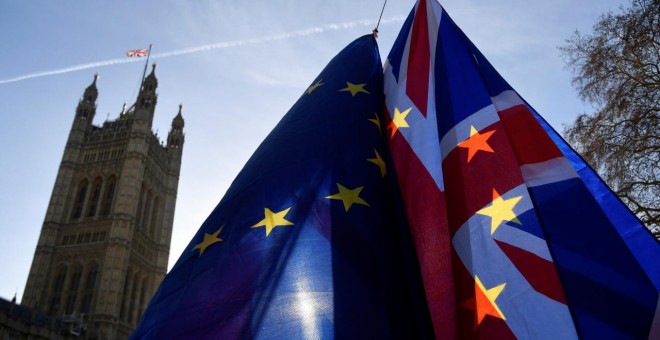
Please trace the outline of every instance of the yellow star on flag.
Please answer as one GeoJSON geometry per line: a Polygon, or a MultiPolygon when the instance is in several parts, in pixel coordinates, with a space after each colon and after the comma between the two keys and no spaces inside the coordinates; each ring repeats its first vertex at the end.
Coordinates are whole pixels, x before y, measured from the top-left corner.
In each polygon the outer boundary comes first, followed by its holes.
{"type": "Polygon", "coordinates": [[[367,90],[363,89],[366,84],[367,83],[355,84],[354,84],[350,82],[346,82],[347,86],[347,87],[340,90],[338,91],[351,92],[352,97],[353,96],[354,96],[358,93],[362,92],[363,93],[370,94],[367,90]]]}
{"type": "Polygon", "coordinates": [[[514,197],[506,200],[501,197],[497,191],[493,188],[493,200],[489,206],[478,211],[477,214],[479,214],[491,217],[491,235],[495,233],[495,232],[502,222],[507,221],[521,224],[517,217],[517,216],[513,209],[522,198],[522,196],[514,197]]]}
{"type": "Polygon", "coordinates": [[[481,134],[476,130],[474,126],[471,127],[470,137],[464,141],[458,144],[458,147],[464,148],[468,148],[468,164],[474,156],[478,151],[482,151],[489,152],[493,153],[494,151],[491,147],[487,142],[488,140],[495,131],[494,130],[481,134]]]}
{"type": "Polygon", "coordinates": [[[373,123],[378,127],[379,133],[380,134],[382,135],[381,126],[381,122],[379,117],[377,113],[374,112],[374,117],[376,117],[372,119],[368,119],[369,121],[373,123]]]}
{"type": "Polygon", "coordinates": [[[321,79],[314,84],[308,87],[308,89],[306,91],[307,94],[311,94],[315,89],[322,85],[324,85],[321,79]]]}
{"type": "Polygon", "coordinates": [[[388,127],[391,131],[390,138],[393,138],[396,132],[399,128],[407,128],[410,126],[409,125],[405,119],[410,112],[412,108],[412,107],[402,112],[399,111],[398,107],[395,107],[394,117],[388,127]]]}
{"type": "Polygon", "coordinates": [[[471,299],[465,302],[462,306],[469,308],[474,308],[477,315],[475,321],[475,328],[479,326],[485,317],[488,315],[505,320],[506,319],[499,307],[495,301],[504,289],[506,285],[506,283],[501,284],[487,290],[480,279],[475,274],[475,296],[471,299]]]}
{"type": "Polygon", "coordinates": [[[221,232],[224,226],[222,226],[215,232],[211,234],[205,233],[203,240],[203,241],[196,245],[195,246],[191,251],[193,251],[197,249],[199,249],[199,255],[201,256],[206,249],[206,248],[215,243],[223,241],[223,240],[218,237],[218,236],[221,232]]]}
{"type": "Polygon", "coordinates": [[[286,209],[279,212],[275,213],[268,208],[264,208],[264,213],[265,217],[258,223],[250,228],[266,227],[266,236],[268,236],[275,227],[280,226],[289,226],[295,224],[285,219],[286,215],[292,207],[286,209]]]}
{"type": "Polygon", "coordinates": [[[354,189],[349,189],[345,187],[338,183],[337,182],[337,186],[339,190],[338,194],[327,196],[324,198],[340,200],[344,203],[343,204],[346,211],[347,212],[353,204],[358,204],[368,206],[370,205],[359,196],[360,192],[363,190],[364,186],[359,187],[354,189]]]}
{"type": "Polygon", "coordinates": [[[386,165],[384,161],[376,149],[374,149],[375,154],[375,158],[371,158],[366,160],[370,162],[377,165],[379,168],[381,173],[381,177],[385,177],[386,173],[386,165]]]}

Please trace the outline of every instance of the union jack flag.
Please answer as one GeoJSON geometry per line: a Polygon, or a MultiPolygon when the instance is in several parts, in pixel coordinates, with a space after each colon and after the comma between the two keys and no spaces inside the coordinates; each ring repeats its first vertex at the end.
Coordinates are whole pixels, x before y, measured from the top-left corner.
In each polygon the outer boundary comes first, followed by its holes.
{"type": "Polygon", "coordinates": [[[586,164],[497,72],[452,20],[436,0],[419,0],[404,25],[389,55],[384,72],[385,116],[391,153],[418,258],[434,330],[437,339],[474,338],[486,339],[529,338],[570,339],[579,338],[658,338],[660,317],[658,300],[660,247],[639,221],[622,204],[586,164]]]}
{"type": "Polygon", "coordinates": [[[140,49],[138,50],[131,50],[126,52],[127,57],[146,57],[148,54],[148,49],[140,49]]]}

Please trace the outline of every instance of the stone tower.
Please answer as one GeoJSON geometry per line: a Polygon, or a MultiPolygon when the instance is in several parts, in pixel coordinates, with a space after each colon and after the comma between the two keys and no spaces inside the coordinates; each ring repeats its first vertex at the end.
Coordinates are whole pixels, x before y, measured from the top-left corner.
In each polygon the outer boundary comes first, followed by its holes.
{"type": "Polygon", "coordinates": [[[157,98],[157,81],[154,64],[152,71],[144,80],[136,103],[128,110],[124,108],[117,119],[104,122],[102,126],[93,125],[98,93],[96,82],[98,77],[86,88],[77,108],[44,221],[24,293],[22,304],[68,322],[81,322],[88,328],[82,335],[89,339],[112,339],[126,338],[136,325],[148,302],[166,273],[169,253],[184,138],[181,105],[173,121],[165,145],[151,130],[157,98]]]}

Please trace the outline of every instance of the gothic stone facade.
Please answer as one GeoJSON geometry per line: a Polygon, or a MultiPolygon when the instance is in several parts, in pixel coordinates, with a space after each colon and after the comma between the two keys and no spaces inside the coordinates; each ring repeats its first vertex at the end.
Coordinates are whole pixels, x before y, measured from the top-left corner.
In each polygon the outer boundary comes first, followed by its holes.
{"type": "Polygon", "coordinates": [[[135,327],[148,303],[166,273],[169,253],[184,138],[181,107],[173,120],[165,145],[151,130],[157,99],[155,65],[152,72],[145,78],[136,103],[128,110],[123,109],[118,118],[99,127],[92,124],[95,115],[97,98],[96,77],[79,101],[43,225],[24,293],[22,305],[58,318],[82,317],[86,329],[84,337],[90,339],[112,339],[126,338],[135,327]]]}

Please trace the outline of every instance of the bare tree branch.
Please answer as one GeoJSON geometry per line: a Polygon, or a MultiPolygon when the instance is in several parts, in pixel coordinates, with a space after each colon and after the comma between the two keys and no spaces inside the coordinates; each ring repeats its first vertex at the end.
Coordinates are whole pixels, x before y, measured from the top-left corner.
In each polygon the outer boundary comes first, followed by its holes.
{"type": "Polygon", "coordinates": [[[568,140],[585,159],[615,191],[634,213],[660,238],[660,0],[632,0],[629,8],[621,8],[621,13],[606,13],[596,22],[590,35],[584,35],[576,31],[560,49],[565,59],[566,67],[573,72],[573,83],[582,99],[595,105],[596,109],[592,114],[580,114],[572,124],[566,127],[564,132],[568,140]]]}

